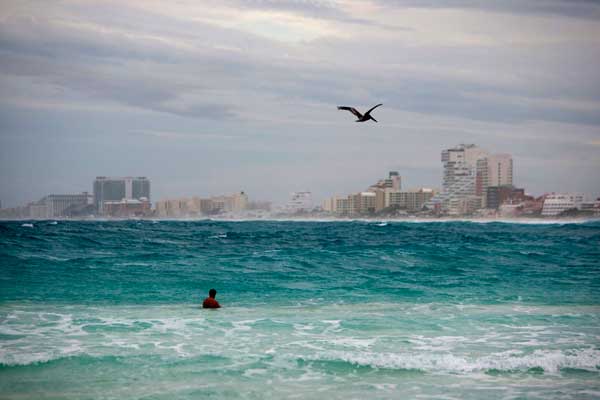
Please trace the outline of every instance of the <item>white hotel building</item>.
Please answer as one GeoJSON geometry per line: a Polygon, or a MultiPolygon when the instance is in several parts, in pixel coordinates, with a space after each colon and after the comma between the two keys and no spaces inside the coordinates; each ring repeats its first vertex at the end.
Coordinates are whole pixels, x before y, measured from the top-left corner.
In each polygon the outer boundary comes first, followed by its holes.
{"type": "Polygon", "coordinates": [[[460,145],[454,148],[443,150],[440,157],[444,167],[444,173],[442,187],[442,191],[434,196],[429,203],[430,208],[434,204],[440,204],[442,211],[451,215],[458,215],[473,211],[468,208],[477,208],[477,204],[473,204],[473,200],[476,200],[476,172],[477,160],[488,154],[482,149],[472,144],[470,145],[460,145]]]}
{"type": "Polygon", "coordinates": [[[502,186],[506,185],[513,186],[513,164],[512,157],[507,154],[491,154],[473,144],[462,144],[458,146],[442,151],[441,155],[444,171],[442,190],[426,205],[430,208],[434,208],[437,203],[440,207],[442,212],[452,215],[468,214],[478,209],[486,206],[485,202],[487,188],[491,186],[502,186]]]}
{"type": "Polygon", "coordinates": [[[553,194],[549,195],[545,198],[542,210],[542,216],[556,216],[567,210],[574,209],[580,210],[582,204],[584,200],[584,195],[579,193],[562,193],[558,194],[553,194]]]}

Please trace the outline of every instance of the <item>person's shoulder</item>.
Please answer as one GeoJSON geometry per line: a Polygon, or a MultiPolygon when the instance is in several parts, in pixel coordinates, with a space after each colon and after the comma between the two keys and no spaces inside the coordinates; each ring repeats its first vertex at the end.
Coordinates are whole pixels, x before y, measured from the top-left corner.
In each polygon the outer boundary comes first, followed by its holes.
{"type": "Polygon", "coordinates": [[[203,307],[206,308],[219,308],[221,307],[219,303],[215,299],[208,297],[203,301],[203,307]]]}

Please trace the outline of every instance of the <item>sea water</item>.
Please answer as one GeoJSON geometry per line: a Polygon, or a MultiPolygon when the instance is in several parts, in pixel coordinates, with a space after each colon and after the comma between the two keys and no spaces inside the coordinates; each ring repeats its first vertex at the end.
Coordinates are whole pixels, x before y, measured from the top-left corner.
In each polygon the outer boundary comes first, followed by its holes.
{"type": "Polygon", "coordinates": [[[38,222],[0,222],[0,397],[25,399],[58,398],[149,399],[228,398],[379,399],[394,398],[495,399],[600,398],[600,222],[548,224],[448,222],[413,223],[403,222],[224,222],[204,221],[38,222]],[[218,310],[203,310],[199,305],[212,287],[223,307],[218,310]]]}

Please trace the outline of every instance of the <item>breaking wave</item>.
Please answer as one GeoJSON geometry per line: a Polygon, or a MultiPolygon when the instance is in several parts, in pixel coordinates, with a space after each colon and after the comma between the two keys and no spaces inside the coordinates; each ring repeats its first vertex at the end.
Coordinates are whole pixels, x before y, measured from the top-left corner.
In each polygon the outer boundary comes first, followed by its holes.
{"type": "Polygon", "coordinates": [[[564,369],[575,369],[598,372],[600,365],[600,351],[592,348],[573,350],[537,350],[529,354],[525,354],[518,350],[502,352],[479,357],[466,357],[452,354],[410,353],[339,352],[329,352],[313,358],[305,359],[301,357],[299,359],[306,361],[346,362],[352,365],[382,369],[416,370],[426,372],[469,373],[481,371],[517,372],[538,369],[548,373],[557,373],[564,369]]]}

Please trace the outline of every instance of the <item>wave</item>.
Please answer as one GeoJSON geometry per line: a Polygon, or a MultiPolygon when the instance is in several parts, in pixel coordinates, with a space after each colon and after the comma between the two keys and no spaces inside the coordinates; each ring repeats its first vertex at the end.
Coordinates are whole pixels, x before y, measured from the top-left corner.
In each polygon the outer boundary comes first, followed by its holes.
{"type": "Polygon", "coordinates": [[[45,364],[64,359],[82,357],[93,358],[90,354],[85,354],[79,344],[72,344],[69,346],[65,347],[48,352],[33,352],[28,354],[24,353],[18,354],[12,354],[9,352],[4,352],[0,353],[0,367],[28,366],[32,365],[45,364]]]}
{"type": "Polygon", "coordinates": [[[600,368],[600,350],[589,348],[573,350],[539,350],[526,354],[518,350],[508,351],[475,358],[451,354],[413,353],[384,353],[335,351],[327,352],[314,358],[299,357],[298,360],[306,362],[320,362],[347,363],[351,365],[379,369],[412,370],[427,372],[466,373],[499,371],[497,372],[523,372],[531,370],[542,370],[547,373],[557,373],[564,369],[572,369],[599,372],[600,368]]]}
{"type": "MultiPolygon", "coordinates": [[[[417,371],[425,373],[449,373],[453,374],[494,373],[542,372],[550,374],[558,374],[565,370],[576,370],[600,373],[600,350],[588,348],[573,350],[537,350],[528,354],[515,350],[497,353],[479,357],[470,357],[448,353],[384,353],[345,351],[328,351],[312,356],[280,354],[279,358],[292,359],[301,364],[329,369],[334,369],[345,366],[387,370],[410,371],[417,371]]],[[[123,355],[95,355],[79,351],[65,352],[58,354],[35,354],[9,359],[5,357],[0,361],[0,368],[43,365],[68,360],[88,364],[92,362],[113,362],[131,359],[160,358],[162,363],[173,363],[205,361],[207,357],[225,359],[225,357],[211,354],[201,354],[173,357],[172,361],[153,354],[123,355]]],[[[277,354],[269,354],[268,358],[277,357],[277,354]]]]}

